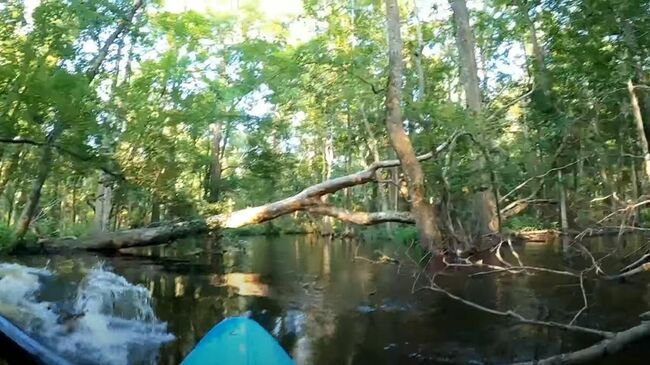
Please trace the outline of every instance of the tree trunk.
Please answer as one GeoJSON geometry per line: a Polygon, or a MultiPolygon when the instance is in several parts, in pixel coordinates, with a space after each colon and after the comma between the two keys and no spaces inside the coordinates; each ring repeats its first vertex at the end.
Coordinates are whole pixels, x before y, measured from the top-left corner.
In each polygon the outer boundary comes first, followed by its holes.
{"type": "Polygon", "coordinates": [[[472,29],[469,22],[469,12],[465,0],[451,0],[451,5],[453,12],[456,35],[456,44],[458,49],[460,61],[460,79],[465,91],[466,101],[468,109],[476,114],[481,113],[481,97],[475,51],[475,41],[472,29]]]}
{"type": "Polygon", "coordinates": [[[630,97],[631,105],[638,137],[637,141],[642,152],[644,160],[643,162],[644,170],[646,177],[646,185],[650,187],[650,151],[644,125],[638,100],[636,95],[634,86],[631,79],[628,82],[628,89],[630,97]]]}
{"type": "Polygon", "coordinates": [[[53,149],[52,145],[63,131],[63,126],[58,122],[50,133],[47,144],[42,147],[42,152],[38,164],[36,176],[32,184],[28,197],[15,230],[15,237],[18,242],[22,241],[37,211],[37,208],[40,200],[42,188],[51,170],[53,154],[53,149]]]}
{"type": "Polygon", "coordinates": [[[222,125],[219,123],[210,124],[211,144],[211,160],[209,178],[208,202],[214,203],[219,201],[220,190],[221,186],[221,177],[222,173],[221,156],[222,125]]]}
{"type": "Polygon", "coordinates": [[[390,191],[394,210],[399,210],[400,202],[400,171],[399,167],[395,167],[391,169],[391,178],[392,182],[390,186],[391,190],[390,191]]]}
{"type": "MultiPolygon", "coordinates": [[[[323,154],[324,162],[324,172],[323,170],[324,179],[322,180],[327,180],[331,179],[333,169],[334,157],[334,150],[333,141],[330,132],[325,139],[324,144],[323,154]]],[[[324,235],[329,235],[333,234],[333,222],[331,216],[324,216],[321,222],[320,233],[324,235]]],[[[323,195],[320,199],[322,203],[327,203],[329,197],[329,193],[328,195],[323,195]]]]}
{"type": "Polygon", "coordinates": [[[597,363],[601,359],[615,359],[615,354],[633,343],[639,343],[644,338],[650,336],[650,323],[647,319],[648,313],[643,313],[641,324],[615,333],[613,336],[606,338],[588,347],[577,350],[530,361],[520,362],[515,363],[514,365],[555,365],[589,363],[597,363]]]}
{"type": "Polygon", "coordinates": [[[416,69],[418,85],[418,88],[416,96],[417,97],[417,101],[422,102],[425,96],[425,77],[422,64],[422,53],[424,48],[424,44],[422,32],[421,22],[419,16],[419,10],[417,6],[417,2],[413,1],[415,24],[417,47],[414,57],[414,64],[416,69]]]}
{"type": "Polygon", "coordinates": [[[539,42],[537,35],[537,31],[534,20],[530,16],[528,6],[522,1],[519,2],[523,13],[524,19],[528,26],[529,35],[533,53],[533,73],[535,81],[535,87],[536,91],[532,98],[538,110],[548,113],[552,111],[551,78],[546,66],[545,53],[539,42]]]}
{"type": "Polygon", "coordinates": [[[71,224],[73,227],[76,223],[77,213],[77,179],[73,178],[72,182],[72,186],[71,207],[71,224]]]}
{"type": "MultiPolygon", "coordinates": [[[[373,158],[373,162],[380,162],[380,156],[378,146],[378,142],[373,132],[370,124],[364,112],[363,121],[366,132],[368,144],[371,153],[373,158]]],[[[380,207],[381,211],[389,211],[389,198],[387,190],[385,184],[379,183],[377,186],[377,191],[376,206],[380,207]]],[[[376,177],[377,182],[381,180],[378,171],[376,177]]]]}
{"type": "Polygon", "coordinates": [[[488,69],[487,62],[486,49],[482,48],[479,51],[479,56],[481,68],[481,72],[483,77],[480,81],[481,88],[483,92],[487,94],[489,91],[489,83],[488,74],[487,67],[488,69]]]}
{"type": "Polygon", "coordinates": [[[0,196],[2,195],[9,181],[18,164],[22,151],[22,149],[19,145],[14,152],[9,158],[4,161],[0,170],[0,196]]]}
{"type": "Polygon", "coordinates": [[[111,176],[102,172],[98,186],[97,198],[95,202],[95,217],[94,222],[95,230],[99,232],[109,231],[110,227],[110,215],[112,207],[112,203],[113,189],[112,185],[113,181],[111,176]]]}
{"type": "MultiPolygon", "coordinates": [[[[105,172],[101,172],[97,186],[97,195],[95,205],[94,229],[99,232],[110,231],[110,220],[113,203],[113,177],[105,172]]],[[[115,92],[119,84],[120,69],[119,65],[122,60],[123,50],[124,45],[122,41],[118,47],[117,54],[115,61],[115,67],[114,74],[110,91],[111,93],[111,103],[115,105],[115,92]]],[[[109,128],[103,129],[102,144],[102,149],[108,154],[114,153],[114,149],[111,145],[112,136],[109,128]]],[[[130,69],[128,65],[131,61],[132,53],[128,53],[126,74],[125,77],[129,77],[130,69]]]]}
{"type": "Polygon", "coordinates": [[[119,23],[117,27],[107,38],[102,47],[91,61],[89,69],[86,71],[86,75],[90,83],[95,78],[98,73],[101,66],[107,57],[111,47],[117,40],[120,35],[127,30],[128,27],[132,22],[136,14],[144,5],[144,0],[136,0],[133,7],[127,16],[119,23]]]}
{"type": "MultiPolygon", "coordinates": [[[[648,81],[642,65],[640,61],[645,56],[641,54],[636,33],[633,24],[628,20],[626,20],[622,28],[625,42],[628,48],[630,62],[634,72],[633,83],[637,84],[646,85],[648,81]]],[[[645,128],[645,135],[646,139],[650,139],[650,95],[646,89],[636,89],[635,92],[639,101],[638,102],[643,121],[646,123],[645,128]]]]}
{"type": "Polygon", "coordinates": [[[6,225],[11,227],[13,215],[16,202],[16,198],[15,189],[11,188],[13,189],[8,190],[7,193],[6,199],[7,205],[7,212],[6,225]]]}
{"type": "Polygon", "coordinates": [[[560,213],[561,227],[563,232],[568,232],[569,228],[569,224],[568,219],[567,210],[566,191],[563,177],[562,170],[557,170],[557,175],[560,201],[559,207],[560,209],[560,213]]]}
{"type": "Polygon", "coordinates": [[[404,129],[401,110],[401,93],[403,74],[402,43],[400,31],[400,21],[399,10],[396,0],[386,0],[386,9],[389,56],[389,81],[386,98],[386,123],[391,144],[397,155],[408,181],[411,204],[411,210],[414,216],[419,233],[421,246],[430,251],[437,251],[436,245],[441,243],[441,235],[432,206],[427,200],[423,170],[416,156],[410,140],[404,129]]]}
{"type": "MultiPolygon", "coordinates": [[[[481,95],[476,57],[476,49],[474,35],[469,20],[469,13],[465,0],[451,0],[451,6],[453,10],[456,34],[456,44],[458,49],[460,61],[460,78],[465,91],[467,107],[475,116],[479,116],[482,108],[481,95]]],[[[481,186],[481,190],[474,194],[477,224],[475,233],[481,236],[500,231],[498,212],[498,206],[489,174],[486,171],[487,165],[486,156],[479,150],[480,157],[476,159],[478,168],[481,172],[481,183],[489,187],[481,186]]]]}
{"type": "Polygon", "coordinates": [[[639,186],[637,172],[637,168],[635,158],[632,157],[628,160],[630,160],[631,180],[632,189],[632,193],[634,197],[639,197],[639,186]]]}
{"type": "Polygon", "coordinates": [[[152,196],[151,211],[151,216],[150,223],[156,223],[160,222],[161,212],[160,201],[156,193],[155,195],[155,192],[152,196]]]}
{"type": "MultiPolygon", "coordinates": [[[[346,109],[346,128],[347,132],[345,156],[346,160],[346,165],[345,170],[346,174],[350,174],[352,163],[353,155],[352,157],[353,150],[353,146],[351,124],[351,117],[350,106],[348,105],[346,109]]],[[[346,188],[344,192],[345,194],[345,206],[348,210],[352,208],[352,192],[350,188],[346,188]]],[[[377,160],[372,161],[376,162],[377,160]]]]}
{"type": "MultiPolygon", "coordinates": [[[[22,241],[36,212],[41,196],[41,190],[51,170],[53,153],[52,146],[64,130],[66,126],[61,120],[57,119],[54,124],[53,130],[49,133],[47,145],[43,146],[36,177],[31,189],[27,204],[24,209],[15,231],[15,236],[18,242],[22,241]]],[[[131,23],[136,13],[144,4],[143,0],[136,0],[133,7],[127,17],[119,23],[116,29],[110,34],[102,47],[91,61],[89,69],[86,72],[87,82],[90,84],[98,74],[101,66],[107,57],[111,46],[115,43],[118,38],[127,28],[131,23]]]]}

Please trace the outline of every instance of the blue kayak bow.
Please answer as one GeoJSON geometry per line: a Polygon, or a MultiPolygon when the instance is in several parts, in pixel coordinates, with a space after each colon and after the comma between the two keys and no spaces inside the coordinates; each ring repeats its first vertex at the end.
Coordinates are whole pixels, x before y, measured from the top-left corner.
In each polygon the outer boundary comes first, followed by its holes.
{"type": "Polygon", "coordinates": [[[274,338],[262,327],[251,319],[243,317],[233,317],[224,320],[212,328],[200,341],[192,351],[180,365],[296,365],[293,361],[274,338]]]}

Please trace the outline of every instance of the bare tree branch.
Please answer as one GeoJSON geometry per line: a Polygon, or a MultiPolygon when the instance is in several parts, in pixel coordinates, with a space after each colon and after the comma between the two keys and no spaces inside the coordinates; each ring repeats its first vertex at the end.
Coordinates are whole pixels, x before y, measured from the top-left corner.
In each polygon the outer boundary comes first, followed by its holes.
{"type": "Polygon", "coordinates": [[[605,338],[612,338],[616,333],[597,329],[573,325],[571,325],[550,321],[543,321],[526,318],[512,310],[502,311],[487,307],[477,303],[467,300],[444,289],[432,282],[429,286],[422,287],[422,289],[430,290],[444,295],[451,299],[478,310],[495,315],[514,319],[523,324],[549,327],[562,329],[575,332],[588,333],[586,334],[596,335],[605,338]]]}
{"type": "Polygon", "coordinates": [[[583,307],[580,309],[569,323],[569,325],[573,325],[584,311],[588,309],[588,300],[586,295],[586,291],[584,285],[584,273],[583,271],[580,275],[580,282],[579,282],[583,299],[583,303],[584,303],[583,307]]]}
{"type": "Polygon", "coordinates": [[[409,212],[393,212],[389,211],[385,212],[375,212],[371,213],[365,212],[355,212],[329,205],[318,205],[305,208],[305,211],[311,213],[333,217],[345,222],[360,225],[372,225],[389,222],[394,222],[412,224],[416,224],[413,215],[409,212]]]}
{"type": "Polygon", "coordinates": [[[558,167],[552,168],[542,174],[531,177],[527,179],[521,183],[509,192],[500,198],[500,202],[504,201],[510,196],[519,190],[524,187],[529,183],[534,180],[543,178],[547,176],[553,172],[567,168],[578,163],[581,160],[577,160],[571,163],[558,167]]]}
{"type": "Polygon", "coordinates": [[[632,343],[650,335],[650,322],[643,321],[642,323],[623,331],[612,333],[612,335],[607,337],[603,340],[589,347],[575,351],[552,356],[542,359],[516,363],[515,365],[551,365],[566,364],[589,363],[606,356],[611,355],[622,350],[623,348],[632,343]]]}
{"type": "MultiPolygon", "coordinates": [[[[67,154],[80,161],[86,162],[90,162],[97,158],[94,156],[83,155],[66,148],[55,143],[49,144],[49,145],[61,153],[67,154]]],[[[29,139],[19,138],[14,138],[0,137],[0,143],[13,144],[20,144],[36,146],[40,147],[48,145],[48,142],[41,142],[29,139]]],[[[107,174],[117,179],[124,180],[124,176],[120,173],[115,172],[105,166],[98,166],[97,168],[101,170],[107,174]]]]}

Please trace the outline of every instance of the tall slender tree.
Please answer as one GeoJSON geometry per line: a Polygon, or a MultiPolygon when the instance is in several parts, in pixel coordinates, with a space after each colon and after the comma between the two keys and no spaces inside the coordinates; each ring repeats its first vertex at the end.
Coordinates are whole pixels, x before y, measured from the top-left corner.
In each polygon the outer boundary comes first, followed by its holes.
{"type": "Polygon", "coordinates": [[[442,236],[438,226],[434,210],[427,197],[424,173],[414,151],[411,141],[405,131],[402,118],[401,102],[402,98],[403,72],[402,43],[400,27],[400,17],[398,5],[396,0],[386,0],[386,19],[388,38],[389,80],[386,95],[386,124],[391,144],[396,153],[407,178],[411,208],[420,236],[420,244],[428,250],[435,251],[437,246],[441,243],[442,236]]]}

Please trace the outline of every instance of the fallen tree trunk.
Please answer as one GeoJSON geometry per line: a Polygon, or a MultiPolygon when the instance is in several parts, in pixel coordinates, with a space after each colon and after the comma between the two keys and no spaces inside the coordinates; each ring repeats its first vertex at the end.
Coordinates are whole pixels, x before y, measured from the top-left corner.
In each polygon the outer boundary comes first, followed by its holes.
{"type": "MultiPolygon", "coordinates": [[[[165,243],[181,238],[220,229],[235,228],[262,223],[293,212],[302,211],[334,217],[346,222],[363,225],[370,225],[388,222],[414,223],[414,219],[410,212],[381,212],[371,213],[350,211],[323,204],[320,197],[348,188],[376,181],[376,172],[380,169],[400,166],[400,161],[396,159],[374,162],[366,169],[353,174],[343,176],[325,181],[307,188],[297,194],[279,201],[227,213],[211,216],[205,219],[148,228],[142,228],[94,234],[83,238],[72,238],[45,240],[40,242],[44,247],[58,249],[117,250],[124,248],[147,246],[165,243]]],[[[418,156],[419,162],[430,159],[447,148],[452,140],[458,137],[457,133],[448,140],[429,153],[418,156]]]]}
{"type": "Polygon", "coordinates": [[[391,211],[370,213],[366,212],[355,212],[344,209],[331,206],[315,206],[307,209],[307,212],[333,217],[345,222],[360,225],[372,225],[390,222],[395,222],[409,224],[415,224],[415,219],[411,212],[395,212],[391,211]]]}
{"type": "Polygon", "coordinates": [[[612,355],[620,351],[627,346],[646,337],[650,336],[650,323],[644,317],[648,314],[642,314],[642,323],[623,331],[617,332],[611,337],[605,339],[589,347],[575,351],[552,356],[542,359],[516,363],[515,365],[548,365],[571,364],[590,363],[604,357],[612,355]]]}
{"type": "Polygon", "coordinates": [[[541,230],[525,231],[514,232],[514,236],[527,242],[545,242],[552,241],[560,236],[561,232],[553,229],[545,229],[541,230]]]}
{"type": "Polygon", "coordinates": [[[519,214],[523,212],[531,205],[553,204],[557,204],[557,200],[547,199],[531,199],[523,198],[515,201],[502,208],[500,212],[502,219],[506,219],[519,214]]]}

